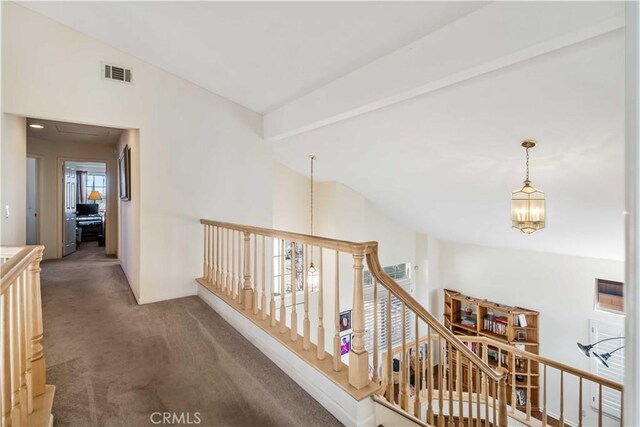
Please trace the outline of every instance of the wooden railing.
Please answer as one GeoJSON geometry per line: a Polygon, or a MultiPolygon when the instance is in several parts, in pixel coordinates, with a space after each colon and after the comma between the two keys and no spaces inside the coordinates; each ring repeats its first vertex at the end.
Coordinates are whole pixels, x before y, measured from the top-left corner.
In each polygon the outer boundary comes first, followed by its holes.
{"type": "Polygon", "coordinates": [[[0,280],[1,285],[0,308],[0,338],[2,350],[0,356],[1,422],[1,426],[45,426],[50,424],[54,387],[46,385],[46,372],[42,341],[43,335],[40,284],[40,260],[41,262],[44,246],[10,247],[2,246],[0,250],[1,269],[0,280]]]}
{"type": "MultiPolygon", "coordinates": [[[[465,345],[475,346],[474,350],[486,364],[497,369],[504,369],[508,375],[507,396],[508,416],[526,425],[533,426],[563,425],[568,424],[565,397],[569,392],[567,384],[572,384],[577,387],[578,403],[572,402],[573,418],[579,427],[584,426],[583,409],[587,400],[583,395],[583,388],[590,383],[595,384],[598,390],[597,415],[597,425],[601,427],[603,423],[603,390],[607,388],[619,394],[621,404],[623,400],[623,385],[615,382],[535,354],[517,349],[508,344],[494,340],[488,337],[459,336],[465,345]],[[559,376],[556,405],[559,412],[552,417],[548,410],[548,396],[552,393],[548,379],[553,374],[559,376]],[[517,405],[516,388],[525,389],[527,398],[523,405],[517,405]],[[532,393],[542,394],[541,406],[537,408],[532,407],[532,393]],[[542,376],[542,381],[533,381],[533,376],[542,376]],[[489,356],[489,349],[497,356],[496,360],[489,356]],[[519,369],[519,365],[525,368],[519,369]]],[[[446,405],[459,406],[458,413],[463,413],[463,408],[466,404],[468,413],[485,411],[483,419],[491,419],[491,414],[495,409],[495,390],[485,387],[481,396],[469,396],[467,384],[477,378],[465,363],[459,363],[460,355],[454,350],[444,359],[446,364],[453,364],[452,374],[444,383],[435,385],[423,382],[416,385],[408,403],[411,408],[422,403],[424,408],[434,399],[439,407],[438,413],[442,413],[443,400],[446,405]],[[432,398],[426,396],[436,396],[432,398]]],[[[417,345],[423,353],[440,352],[440,337],[436,334],[422,336],[417,342],[413,341],[408,345],[417,345]]],[[[382,355],[385,360],[399,357],[403,352],[402,345],[393,346],[390,356],[386,350],[382,355]]],[[[422,358],[422,372],[427,369],[422,358]]],[[[620,418],[619,425],[624,426],[623,419],[620,418]]],[[[411,365],[416,363],[412,358],[411,365]]]]}
{"type": "MultiPolygon", "coordinates": [[[[458,358],[457,370],[464,364],[477,380],[470,383],[466,393],[468,397],[485,395],[493,389],[493,425],[507,426],[506,388],[507,376],[503,369],[494,369],[470,350],[387,274],[378,262],[378,242],[358,243],[256,227],[202,219],[204,230],[204,251],[203,276],[197,279],[199,283],[242,312],[254,322],[358,399],[378,393],[402,410],[431,425],[444,426],[446,412],[442,407],[446,385],[453,378],[448,364],[441,363],[446,355],[455,351],[458,358]],[[383,361],[381,354],[386,348],[392,348],[393,334],[391,323],[392,300],[400,303],[403,314],[410,313],[411,327],[418,337],[423,329],[429,334],[439,334],[439,351],[429,350],[424,359],[426,371],[415,369],[416,381],[429,384],[428,390],[438,390],[440,407],[435,411],[430,403],[425,414],[421,414],[420,393],[414,399],[413,409],[408,408],[408,375],[401,375],[398,402],[393,398],[395,390],[391,357],[383,361]],[[365,316],[364,267],[365,257],[373,282],[373,327],[367,333],[372,343],[371,354],[365,348],[365,316]],[[340,332],[340,312],[351,310],[351,325],[353,332],[347,363],[343,363],[341,351],[345,349],[340,332]],[[386,343],[379,340],[383,332],[379,313],[386,313],[386,343]],[[390,296],[383,308],[378,298],[379,291],[384,289],[390,296]],[[285,271],[285,260],[288,256],[295,268],[285,271]],[[302,264],[297,266],[299,248],[302,252],[302,264]],[[341,297],[351,294],[351,301],[341,301],[341,297]],[[310,277],[311,263],[318,271],[310,277]],[[327,310],[333,322],[325,323],[327,310]],[[285,247],[291,247],[290,253],[285,254],[285,247]],[[291,283],[291,290],[287,293],[287,283],[291,283]],[[303,285],[298,290],[299,276],[303,285]],[[325,329],[330,331],[325,339],[325,329]]],[[[410,369],[407,329],[404,315],[401,335],[402,347],[399,371],[408,373],[410,369]]],[[[449,402],[448,425],[453,426],[454,409],[449,402]]],[[[485,416],[477,412],[466,416],[478,422],[485,416]]],[[[412,348],[419,355],[418,344],[412,348]]],[[[453,387],[448,386],[448,394],[453,393],[453,387]]],[[[425,398],[431,403],[433,395],[425,398]]]]}

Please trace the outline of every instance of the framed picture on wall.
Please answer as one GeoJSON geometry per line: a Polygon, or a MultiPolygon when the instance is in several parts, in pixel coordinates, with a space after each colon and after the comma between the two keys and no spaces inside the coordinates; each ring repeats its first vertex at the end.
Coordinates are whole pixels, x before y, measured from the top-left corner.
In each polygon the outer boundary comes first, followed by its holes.
{"type": "Polygon", "coordinates": [[[340,343],[341,355],[344,355],[349,353],[351,346],[351,334],[345,334],[347,335],[342,335],[340,338],[340,343]]]}
{"type": "Polygon", "coordinates": [[[120,154],[118,162],[119,180],[119,184],[120,200],[131,200],[131,194],[130,171],[130,147],[126,145],[120,154]]]}
{"type": "Polygon", "coordinates": [[[351,310],[349,310],[340,313],[340,332],[346,331],[351,329],[351,310]]]}

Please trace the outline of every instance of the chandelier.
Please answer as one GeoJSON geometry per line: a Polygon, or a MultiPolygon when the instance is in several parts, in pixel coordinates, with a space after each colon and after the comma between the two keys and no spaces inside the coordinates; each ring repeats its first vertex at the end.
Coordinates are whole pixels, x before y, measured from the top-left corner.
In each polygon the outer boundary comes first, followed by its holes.
{"type": "Polygon", "coordinates": [[[532,186],[529,177],[529,150],[537,145],[535,140],[524,140],[521,145],[526,149],[526,177],[523,187],[515,189],[512,193],[511,208],[512,226],[526,234],[530,234],[545,228],[545,196],[543,191],[532,186]]]}

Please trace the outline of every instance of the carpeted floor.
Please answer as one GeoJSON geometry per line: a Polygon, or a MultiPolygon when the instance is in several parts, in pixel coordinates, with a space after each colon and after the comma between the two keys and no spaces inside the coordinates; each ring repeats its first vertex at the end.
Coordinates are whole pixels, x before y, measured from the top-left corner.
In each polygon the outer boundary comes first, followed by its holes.
{"type": "MultiPolygon", "coordinates": [[[[311,397],[197,297],[191,297],[140,306],[136,303],[117,260],[105,256],[102,248],[88,246],[61,260],[42,263],[42,295],[48,383],[56,385],[53,413],[56,426],[146,426],[155,425],[150,418],[154,412],[173,412],[184,421],[172,425],[187,425],[200,419],[200,426],[333,426],[341,424],[311,397]]],[[[153,421],[159,421],[162,415],[155,414],[153,421]]]]}

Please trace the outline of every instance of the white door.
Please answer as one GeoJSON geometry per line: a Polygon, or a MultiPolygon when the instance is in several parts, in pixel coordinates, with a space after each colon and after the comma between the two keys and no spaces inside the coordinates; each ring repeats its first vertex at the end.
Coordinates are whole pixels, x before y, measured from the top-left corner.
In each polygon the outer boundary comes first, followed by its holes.
{"type": "Polygon", "coordinates": [[[38,159],[31,157],[27,157],[27,189],[26,193],[27,197],[27,213],[26,224],[27,230],[26,243],[29,245],[34,245],[39,243],[38,234],[38,182],[38,159]]]}
{"type": "Polygon", "coordinates": [[[76,182],[76,171],[74,167],[69,167],[65,162],[64,171],[64,186],[63,190],[64,194],[64,243],[63,256],[66,256],[76,251],[76,182]]]}

